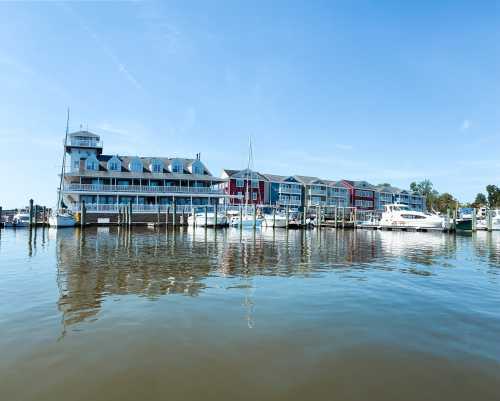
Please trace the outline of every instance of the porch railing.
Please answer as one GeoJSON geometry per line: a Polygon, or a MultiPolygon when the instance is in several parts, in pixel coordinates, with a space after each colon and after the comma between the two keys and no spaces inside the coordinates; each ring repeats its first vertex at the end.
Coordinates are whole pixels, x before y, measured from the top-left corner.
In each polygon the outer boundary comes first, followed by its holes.
{"type": "Polygon", "coordinates": [[[189,194],[206,194],[223,195],[224,191],[220,189],[208,187],[192,187],[170,186],[149,186],[127,185],[114,185],[92,184],[66,184],[64,187],[64,191],[69,192],[112,192],[146,193],[151,194],[176,194],[180,193],[189,194]]]}

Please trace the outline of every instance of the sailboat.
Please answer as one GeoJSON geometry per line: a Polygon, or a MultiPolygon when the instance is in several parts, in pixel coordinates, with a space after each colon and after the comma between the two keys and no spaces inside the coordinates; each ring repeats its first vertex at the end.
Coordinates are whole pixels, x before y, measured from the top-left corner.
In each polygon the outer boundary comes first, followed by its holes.
{"type": "Polygon", "coordinates": [[[62,162],[60,180],[58,191],[58,196],[57,205],[49,217],[49,226],[57,228],[67,227],[71,227],[75,226],[76,222],[74,216],[64,209],[63,204],[62,193],[62,189],[65,172],[66,158],[66,149],[68,137],[69,125],[69,110],[68,108],[66,131],[64,145],[62,162]]]}
{"type": "Polygon", "coordinates": [[[246,180],[245,199],[245,204],[244,211],[242,211],[241,215],[235,215],[231,218],[230,225],[237,227],[254,227],[261,226],[262,222],[262,216],[254,216],[254,212],[249,210],[250,191],[252,179],[253,171],[253,150],[252,146],[251,137],[249,139],[249,151],[247,167],[245,176],[246,180]]]}

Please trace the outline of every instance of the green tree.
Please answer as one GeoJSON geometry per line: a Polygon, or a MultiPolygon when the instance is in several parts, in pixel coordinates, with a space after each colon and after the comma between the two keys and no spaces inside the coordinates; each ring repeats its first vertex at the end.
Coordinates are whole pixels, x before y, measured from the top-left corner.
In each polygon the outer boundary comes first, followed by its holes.
{"type": "Polygon", "coordinates": [[[418,183],[413,181],[410,185],[410,190],[413,192],[426,197],[426,205],[429,210],[433,208],[437,197],[438,197],[439,193],[433,188],[433,184],[430,180],[426,179],[418,183]]]}
{"type": "Polygon", "coordinates": [[[474,201],[471,205],[473,207],[477,208],[488,205],[487,204],[487,200],[486,196],[482,193],[478,193],[474,201]]]}
{"type": "Polygon", "coordinates": [[[444,193],[437,196],[434,201],[435,208],[440,212],[445,213],[448,209],[453,210],[457,207],[457,201],[451,194],[447,193],[444,193]]]}
{"type": "Polygon", "coordinates": [[[488,204],[490,208],[499,207],[500,205],[500,188],[499,188],[495,185],[488,185],[486,188],[487,194],[488,204]]]}

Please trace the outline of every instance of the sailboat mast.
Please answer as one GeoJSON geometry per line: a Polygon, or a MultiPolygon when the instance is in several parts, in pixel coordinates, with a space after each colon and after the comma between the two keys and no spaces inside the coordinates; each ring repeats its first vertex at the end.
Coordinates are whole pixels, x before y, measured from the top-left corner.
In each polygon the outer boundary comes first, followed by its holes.
{"type": "Polygon", "coordinates": [[[62,208],[62,188],[65,171],[66,157],[66,153],[67,141],[69,129],[69,114],[70,112],[68,107],[67,114],[67,120],[65,136],[63,154],[61,170],[59,187],[58,190],[58,196],[57,207],[58,209],[62,208]]]}

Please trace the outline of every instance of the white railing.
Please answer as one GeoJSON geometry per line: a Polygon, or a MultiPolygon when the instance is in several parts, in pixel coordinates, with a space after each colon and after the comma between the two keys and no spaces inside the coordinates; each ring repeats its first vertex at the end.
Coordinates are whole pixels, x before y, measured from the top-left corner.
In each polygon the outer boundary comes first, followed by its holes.
{"type": "MultiPolygon", "coordinates": [[[[86,211],[90,213],[100,212],[101,213],[117,213],[118,211],[122,211],[128,207],[128,205],[122,204],[85,204],[86,211]]],[[[132,212],[137,213],[157,213],[159,210],[161,214],[167,212],[173,213],[173,205],[152,205],[132,204],[132,212]]],[[[186,213],[190,212],[193,208],[200,207],[201,206],[181,205],[176,205],[176,213],[183,213],[183,211],[186,213]]],[[[81,204],[74,204],[69,208],[73,212],[81,212],[81,204]]]]}
{"type": "Polygon", "coordinates": [[[317,189],[309,188],[309,194],[314,195],[326,195],[326,190],[324,189],[317,189]]]}
{"type": "Polygon", "coordinates": [[[115,185],[93,184],[66,184],[64,187],[64,191],[69,192],[118,192],[164,194],[176,194],[180,193],[191,194],[206,194],[223,195],[224,191],[220,189],[208,187],[192,187],[170,186],[149,186],[127,185],[115,185]]]}
{"type": "Polygon", "coordinates": [[[281,193],[292,194],[296,194],[300,195],[302,192],[303,191],[299,188],[281,187],[280,187],[278,192],[281,193]]]}

